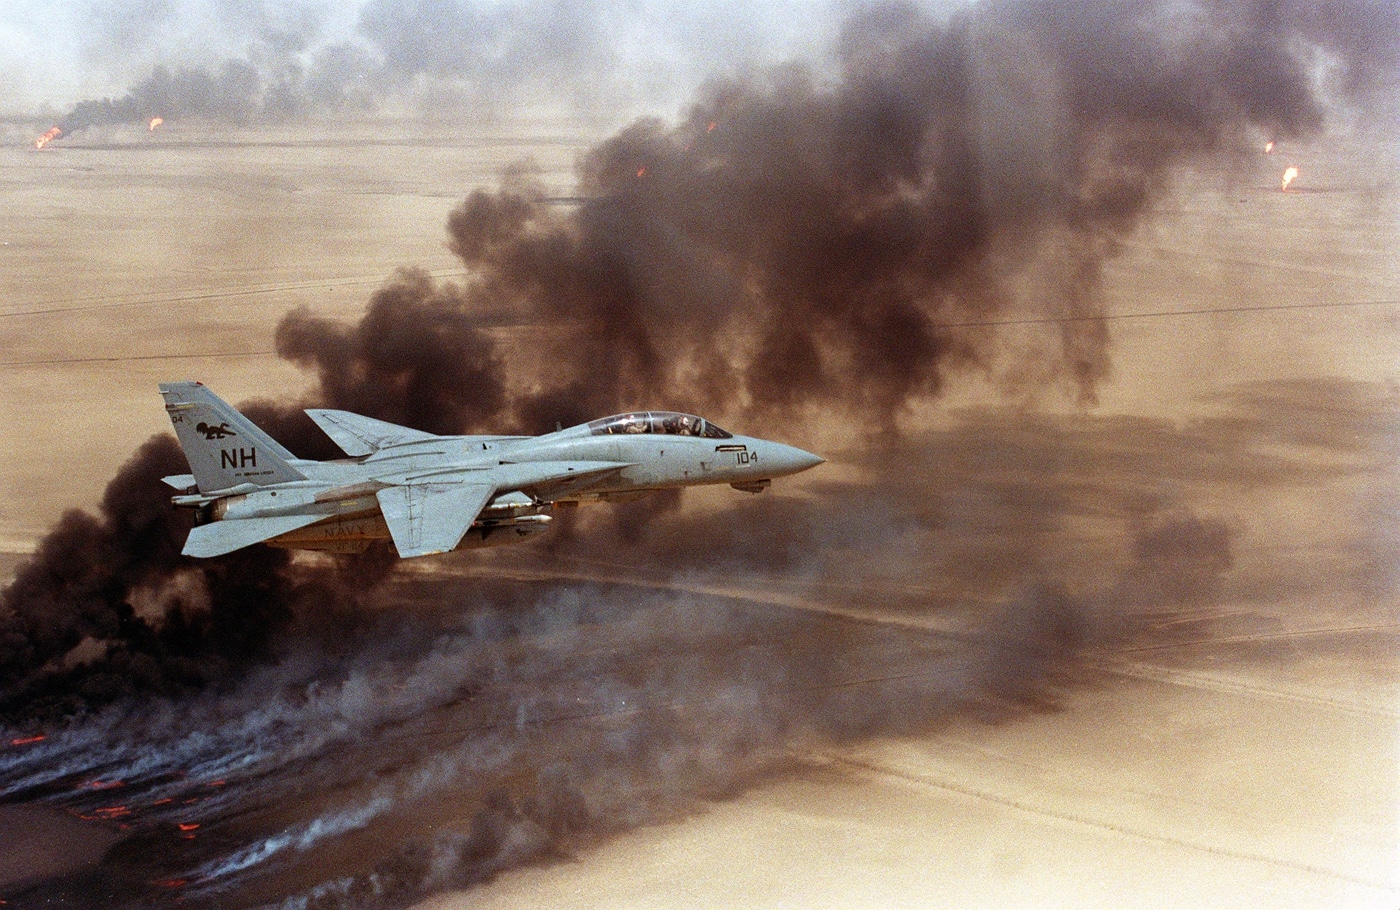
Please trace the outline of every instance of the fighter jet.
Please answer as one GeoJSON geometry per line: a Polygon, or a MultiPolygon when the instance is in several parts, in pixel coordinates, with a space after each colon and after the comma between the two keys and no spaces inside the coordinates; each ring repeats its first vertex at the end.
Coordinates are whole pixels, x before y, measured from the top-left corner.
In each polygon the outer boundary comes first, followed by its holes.
{"type": "Polygon", "coordinates": [[[191,557],[215,557],[255,544],[341,553],[361,552],[378,540],[391,539],[401,559],[522,541],[546,530],[554,510],[593,501],[629,501],[661,489],[723,483],[748,492],[762,492],[774,478],[801,472],[824,462],[821,457],[785,444],[733,434],[695,415],[665,411],[639,411],[603,418],[541,436],[440,436],[341,410],[309,409],[305,412],[349,457],[331,461],[299,459],[200,382],[161,383],[165,406],[193,473],[162,478],[177,491],[173,504],[196,511],[196,522],[182,550],[191,557]]]}

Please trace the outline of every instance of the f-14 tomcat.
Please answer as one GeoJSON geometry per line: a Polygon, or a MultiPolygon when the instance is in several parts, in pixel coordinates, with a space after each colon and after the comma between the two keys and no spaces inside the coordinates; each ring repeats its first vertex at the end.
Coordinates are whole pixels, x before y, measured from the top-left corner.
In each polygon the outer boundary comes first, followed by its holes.
{"type": "Polygon", "coordinates": [[[161,383],[165,406],[193,473],[163,478],[175,490],[174,505],[197,510],[197,521],[182,550],[186,556],[215,557],[258,543],[287,548],[347,553],[361,552],[378,539],[391,539],[400,557],[407,558],[520,541],[546,530],[553,509],[590,501],[626,501],[665,488],[725,483],[743,491],[760,492],[775,478],[800,472],[823,462],[822,458],[789,445],[730,433],[697,416],[675,412],[641,411],[608,417],[541,436],[440,436],[341,410],[309,409],[305,412],[349,457],[331,462],[299,459],[200,382],[161,383]]]}

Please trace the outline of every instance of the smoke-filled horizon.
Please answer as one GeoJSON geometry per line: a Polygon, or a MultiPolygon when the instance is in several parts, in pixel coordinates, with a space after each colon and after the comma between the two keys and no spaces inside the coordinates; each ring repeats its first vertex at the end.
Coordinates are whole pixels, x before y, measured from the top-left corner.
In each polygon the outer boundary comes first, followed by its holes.
{"type": "MultiPolygon", "coordinates": [[[[0,26],[0,85],[9,89],[7,116],[54,116],[66,136],[93,126],[199,118],[228,126],[391,115],[480,123],[533,111],[606,126],[643,113],[669,113],[709,79],[743,77],[775,64],[795,62],[829,78],[852,50],[851,22],[901,27],[900,17],[996,23],[975,49],[981,58],[1017,65],[1018,92],[1054,91],[1055,52],[1180,57],[1160,75],[1162,91],[1181,90],[1181,108],[1203,109],[1184,77],[1217,79],[1262,108],[1297,104],[1303,121],[1313,114],[1306,97],[1315,88],[1341,104],[1386,105],[1395,114],[1393,48],[1400,32],[1397,14],[1384,0],[1358,0],[1324,4],[1239,2],[1193,3],[1129,0],[1087,11],[1045,4],[907,2],[893,18],[888,4],[663,3],[638,7],[602,1],[561,7],[546,0],[365,0],[359,4],[267,3],[262,0],[187,0],[143,5],[97,2],[59,12],[18,6],[0,26]],[[1066,31],[1048,59],[1040,36],[1057,24],[1066,31]],[[1129,20],[1137,32],[1128,45],[1112,48],[1129,20]],[[82,74],[67,100],[61,88],[66,72],[82,74]],[[1176,68],[1187,61],[1213,63],[1202,71],[1176,68]],[[1250,56],[1229,56],[1244,45],[1250,56]]],[[[1298,124],[1271,123],[1271,138],[1295,138],[1298,124]]]]}
{"type": "Polygon", "coordinates": [[[604,2],[562,5],[544,0],[364,0],[351,4],[249,0],[185,0],[139,5],[100,1],[62,10],[15,8],[1,25],[0,85],[9,85],[8,116],[55,111],[65,132],[161,117],[169,122],[195,117],[229,125],[387,114],[483,122],[526,108],[592,123],[615,123],[642,110],[670,110],[705,78],[819,53],[837,23],[839,4],[675,3],[636,5],[604,2]]]}

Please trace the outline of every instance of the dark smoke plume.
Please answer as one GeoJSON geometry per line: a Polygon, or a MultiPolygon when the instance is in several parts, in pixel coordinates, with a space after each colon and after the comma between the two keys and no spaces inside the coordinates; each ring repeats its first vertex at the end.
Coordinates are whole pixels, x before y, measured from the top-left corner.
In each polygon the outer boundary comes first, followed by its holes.
{"type": "MultiPolygon", "coordinates": [[[[1323,3],[1247,0],[1182,6],[1162,0],[1121,0],[1092,6],[1056,0],[1049,2],[983,2],[960,9],[942,24],[912,4],[871,4],[848,21],[838,41],[838,78],[851,89],[827,115],[871,126],[870,143],[848,135],[840,166],[851,178],[927,175],[929,166],[1005,165],[964,179],[1000,181],[1001,205],[1054,202],[1045,192],[1080,196],[1081,205],[1114,204],[1114,193],[1131,190],[1145,160],[1171,167],[1184,149],[1220,149],[1242,139],[1232,128],[1253,125],[1274,139],[1298,138],[1320,126],[1332,101],[1362,119],[1395,113],[1400,16],[1387,0],[1335,0],[1323,3]],[[964,117],[973,135],[942,135],[951,145],[933,159],[888,144],[893,130],[914,144],[927,127],[927,118],[964,117]],[[1079,157],[1092,162],[1097,174],[1050,174],[1079,157]],[[1126,183],[1113,171],[1126,158],[1126,183]]],[[[652,9],[525,0],[501,4],[461,0],[371,0],[360,8],[354,37],[335,39],[309,7],[283,15],[259,5],[223,4],[223,20],[197,29],[231,36],[248,51],[199,65],[157,66],[120,97],[82,101],[57,124],[68,134],[93,125],[195,117],[232,125],[385,113],[415,108],[435,118],[468,113],[477,120],[520,109],[562,111],[609,122],[636,104],[631,86],[646,84],[648,105],[711,74],[751,71],[772,60],[772,47],[804,47],[824,37],[824,26],[763,8],[716,11],[681,3],[652,9]]],[[[132,49],[181,24],[177,10],[162,4],[136,15],[124,4],[99,17],[114,59],[128,60],[132,49]]],[[[831,128],[819,119],[804,124],[810,138],[831,128]]]]}
{"type": "MultiPolygon", "coordinates": [[[[1338,3],[1334,31],[1322,33],[1314,15],[1292,22],[1281,7],[1208,6],[1187,17],[1168,4],[1133,2],[1088,8],[1078,3],[981,3],[940,24],[907,5],[877,5],[849,21],[842,35],[839,77],[832,81],[793,67],[746,81],[715,81],[677,125],[642,119],[591,151],[580,166],[581,208],[561,214],[519,169],[496,192],[476,191],[449,218],[451,245],[472,276],[465,288],[407,275],[381,292],[404,316],[385,317],[388,300],[376,300],[360,327],[335,330],[305,313],[289,316],[279,330],[279,351],[318,371],[325,399],[350,408],[366,376],[384,377],[384,356],[348,340],[372,337],[371,326],[392,318],[395,343],[411,338],[441,352],[447,321],[473,372],[468,382],[456,371],[391,369],[444,413],[476,428],[512,413],[516,425],[532,431],[658,400],[711,413],[801,416],[805,408],[854,416],[888,430],[910,402],[936,395],[954,373],[981,370],[1015,383],[1062,382],[1087,402],[1111,366],[1099,292],[1105,263],[1169,185],[1174,168],[1227,162],[1260,135],[1295,138],[1323,127],[1328,99],[1315,85],[1313,51],[1335,56],[1347,86],[1377,86],[1395,74],[1350,28],[1375,10],[1338,3]],[[542,368],[507,363],[478,330],[503,314],[524,325],[541,326],[542,368]],[[1021,319],[1059,320],[1057,341],[1008,365],[996,323],[1021,319]]],[[[404,416],[403,408],[378,400],[376,417],[404,416]]]]}
{"type": "Polygon", "coordinates": [[[188,470],[182,453],[172,436],[153,437],[121,470],[106,489],[97,517],[77,510],[66,514],[0,596],[0,713],[9,720],[54,719],[137,692],[171,694],[194,691],[219,678],[229,667],[266,654],[266,644],[290,618],[291,589],[282,571],[287,562],[286,554],[259,548],[207,563],[196,563],[178,555],[189,522],[170,507],[168,490],[159,477],[188,470]]]}
{"type": "Polygon", "coordinates": [[[260,75],[254,67],[243,61],[228,61],[216,72],[199,69],[180,69],[173,72],[163,67],[157,68],[123,97],[80,102],[59,124],[66,134],[93,126],[145,122],[157,116],[171,121],[191,117],[204,117],[237,124],[249,122],[260,112],[262,84],[260,75]]]}
{"type": "Polygon", "coordinates": [[[504,407],[503,367],[490,339],[484,335],[463,305],[457,288],[451,284],[437,285],[422,271],[405,270],[373,294],[362,321],[347,328],[302,309],[286,315],[277,329],[276,339],[279,356],[318,373],[322,399],[330,406],[373,413],[397,423],[444,434],[458,432],[464,427],[489,425],[504,407]]]}

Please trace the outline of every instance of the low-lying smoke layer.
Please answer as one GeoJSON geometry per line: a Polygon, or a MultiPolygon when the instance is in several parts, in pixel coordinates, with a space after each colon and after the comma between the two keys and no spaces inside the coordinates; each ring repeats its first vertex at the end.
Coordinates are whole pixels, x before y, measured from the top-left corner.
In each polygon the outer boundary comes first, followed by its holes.
{"type": "Polygon", "coordinates": [[[915,732],[961,711],[995,721],[1054,705],[1068,686],[1105,680],[1096,668],[1123,648],[1171,644],[1227,599],[1233,613],[1302,593],[1310,604],[1396,590],[1393,569],[1377,559],[1393,532],[1368,512],[1392,478],[1397,436],[1384,389],[1342,383],[1244,388],[1219,417],[1182,428],[1155,420],[1018,418],[983,412],[887,453],[902,474],[875,459],[857,488],[710,515],[681,510],[646,526],[619,574],[616,542],[602,525],[561,559],[500,551],[501,563],[444,565],[441,572],[400,576],[317,626],[309,616],[273,643],[279,660],[196,698],[132,700],[33,740],[15,730],[0,757],[3,796],[132,825],[130,839],[95,870],[4,895],[17,908],[104,893],[113,907],[184,898],[209,906],[400,907],[436,889],[470,886],[519,863],[559,858],[628,827],[677,817],[862,736],[915,732]],[[1250,527],[1242,504],[1297,488],[1330,505],[1334,538],[1242,554],[1238,538],[1268,544],[1272,532],[1250,527]],[[1293,438],[1292,421],[1320,405],[1338,436],[1293,438]],[[715,545],[717,558],[703,559],[687,539],[715,545]],[[495,580],[491,565],[532,580],[495,580]]]}
{"type": "Polygon", "coordinates": [[[732,3],[720,8],[680,2],[637,6],[600,3],[559,4],[548,0],[366,0],[353,5],[232,3],[131,4],[96,1],[68,14],[81,51],[79,65],[92,72],[131,72],[135,61],[153,61],[150,72],[119,96],[79,102],[58,125],[67,133],[94,126],[196,117],[227,124],[278,123],[306,119],[413,113],[432,118],[469,116],[476,123],[525,109],[609,124],[640,105],[675,104],[709,74],[743,70],[811,49],[828,37],[830,14],[794,16],[811,8],[801,3],[732,3]]]}

